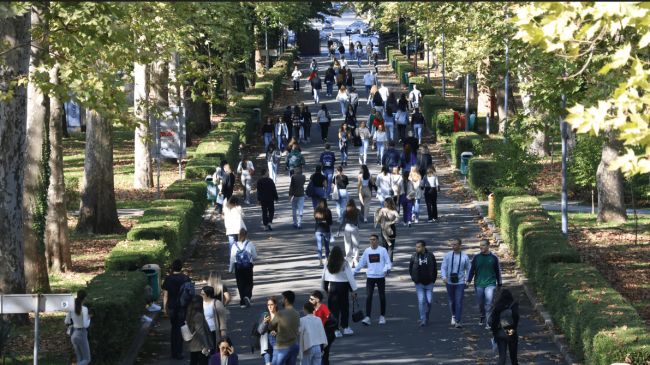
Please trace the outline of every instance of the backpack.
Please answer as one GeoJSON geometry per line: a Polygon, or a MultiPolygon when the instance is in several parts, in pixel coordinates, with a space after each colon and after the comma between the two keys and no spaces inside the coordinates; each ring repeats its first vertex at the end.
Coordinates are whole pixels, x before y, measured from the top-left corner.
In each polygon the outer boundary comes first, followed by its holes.
{"type": "Polygon", "coordinates": [[[243,248],[237,250],[236,255],[236,260],[235,262],[236,268],[240,268],[247,269],[252,267],[253,266],[250,253],[246,250],[247,244],[248,246],[249,241],[247,240],[244,244],[243,248]]]}
{"type": "Polygon", "coordinates": [[[500,317],[500,327],[503,329],[508,329],[513,327],[514,326],[514,322],[513,315],[511,307],[512,307],[512,303],[511,305],[502,311],[501,310],[500,317]]]}
{"type": "Polygon", "coordinates": [[[334,158],[333,153],[327,153],[327,152],[323,154],[322,159],[323,163],[323,167],[325,167],[330,168],[334,166],[334,158]]]}
{"type": "Polygon", "coordinates": [[[188,307],[196,293],[195,288],[195,283],[189,280],[182,284],[179,290],[178,303],[180,307],[184,308],[188,307]]]}
{"type": "Polygon", "coordinates": [[[289,157],[289,161],[288,165],[292,168],[299,166],[300,162],[300,159],[298,155],[296,154],[291,154],[289,157]]]}

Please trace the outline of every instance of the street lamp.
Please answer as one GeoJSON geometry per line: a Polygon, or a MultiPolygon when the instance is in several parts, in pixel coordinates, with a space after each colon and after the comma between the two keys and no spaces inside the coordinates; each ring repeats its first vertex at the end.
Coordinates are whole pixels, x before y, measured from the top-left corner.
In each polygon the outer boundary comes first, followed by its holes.
{"type": "Polygon", "coordinates": [[[268,17],[266,17],[264,18],[265,24],[265,51],[266,55],[265,62],[265,69],[267,72],[270,66],[269,54],[268,43],[268,17]]]}

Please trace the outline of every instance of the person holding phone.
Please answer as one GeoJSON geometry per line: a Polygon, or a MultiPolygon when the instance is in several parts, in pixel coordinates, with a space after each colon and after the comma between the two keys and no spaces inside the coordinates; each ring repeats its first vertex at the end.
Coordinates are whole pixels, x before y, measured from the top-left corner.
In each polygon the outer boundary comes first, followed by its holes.
{"type": "Polygon", "coordinates": [[[272,296],[267,298],[267,310],[262,314],[260,322],[258,326],[258,332],[260,335],[260,349],[265,365],[271,365],[272,361],[273,353],[276,342],[276,332],[269,329],[269,325],[270,323],[278,312],[278,303],[275,297],[272,296]]]}
{"type": "Polygon", "coordinates": [[[449,306],[451,313],[451,325],[461,329],[462,325],[462,315],[464,291],[466,278],[470,267],[470,262],[469,258],[461,249],[462,241],[458,238],[451,240],[452,251],[446,253],[441,264],[441,277],[446,286],[448,296],[449,306]]]}
{"type": "Polygon", "coordinates": [[[208,365],[238,365],[238,356],[235,352],[231,339],[228,337],[223,337],[219,342],[217,347],[219,351],[213,355],[211,357],[208,365]]]}

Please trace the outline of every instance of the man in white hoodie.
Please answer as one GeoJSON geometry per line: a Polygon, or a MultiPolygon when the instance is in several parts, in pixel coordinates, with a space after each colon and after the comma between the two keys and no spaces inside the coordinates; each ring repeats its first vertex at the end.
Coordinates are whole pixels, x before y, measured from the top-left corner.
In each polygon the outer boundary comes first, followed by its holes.
{"type": "Polygon", "coordinates": [[[364,252],[358,265],[355,269],[355,274],[359,273],[362,268],[367,266],[366,274],[367,278],[366,283],[367,296],[366,301],[366,315],[362,322],[365,325],[369,326],[372,323],[370,318],[372,307],[372,299],[375,287],[377,285],[380,302],[380,310],[381,314],[378,322],[381,326],[386,323],[385,316],[386,309],[385,286],[385,278],[389,273],[392,267],[389,255],[386,249],[379,245],[379,238],[377,234],[372,234],[369,240],[371,245],[364,252]]]}
{"type": "Polygon", "coordinates": [[[306,315],[300,318],[299,332],[299,344],[301,363],[303,365],[321,365],[322,357],[321,345],[327,345],[328,341],[321,318],[316,317],[313,313],[315,309],[314,304],[308,301],[304,304],[303,309],[305,314],[306,315]]]}

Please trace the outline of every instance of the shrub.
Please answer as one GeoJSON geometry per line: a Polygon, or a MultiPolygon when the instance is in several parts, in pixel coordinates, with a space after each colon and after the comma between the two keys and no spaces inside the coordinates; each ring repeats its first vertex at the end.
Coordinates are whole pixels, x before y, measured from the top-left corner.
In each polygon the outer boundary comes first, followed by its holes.
{"type": "Polygon", "coordinates": [[[167,199],[184,199],[192,201],[196,209],[205,209],[207,202],[207,197],[206,193],[207,189],[207,184],[203,181],[190,180],[184,179],[186,180],[177,180],[165,189],[163,196],[167,199]]]}
{"type": "Polygon", "coordinates": [[[459,132],[452,135],[451,147],[452,163],[456,168],[460,167],[460,154],[467,151],[472,152],[476,155],[479,155],[474,152],[473,145],[473,140],[479,140],[482,138],[474,132],[459,132]]]}
{"type": "Polygon", "coordinates": [[[500,163],[492,159],[488,159],[479,157],[477,157],[470,159],[468,169],[468,175],[467,177],[469,185],[479,199],[484,199],[497,187],[496,182],[500,177],[503,172],[500,163]]]}
{"type": "Polygon", "coordinates": [[[495,217],[494,222],[498,227],[500,224],[501,204],[504,198],[508,196],[526,195],[527,193],[525,189],[517,187],[499,187],[492,190],[492,192],[494,195],[494,211],[495,217]]]}
{"type": "Polygon", "coordinates": [[[499,161],[503,168],[503,173],[497,182],[497,186],[514,186],[527,188],[536,176],[541,166],[537,162],[538,158],[528,152],[526,146],[519,145],[510,139],[507,143],[494,143],[495,150],[493,155],[495,160],[499,161]]]}
{"type": "Polygon", "coordinates": [[[167,220],[158,220],[140,223],[133,226],[127,235],[127,239],[132,241],[145,240],[162,240],[173,257],[179,257],[185,244],[189,239],[185,222],[174,221],[171,217],[167,220]]]}
{"type": "Polygon", "coordinates": [[[433,115],[433,122],[435,126],[436,133],[436,137],[443,136],[447,136],[452,135],[453,131],[453,123],[454,111],[450,109],[445,111],[439,111],[433,115]]]}
{"type": "Polygon", "coordinates": [[[234,112],[250,110],[252,111],[257,108],[261,109],[262,117],[262,121],[268,114],[269,104],[264,95],[246,95],[236,102],[234,107],[232,109],[234,112]]]}
{"type": "Polygon", "coordinates": [[[73,176],[72,177],[64,176],[65,192],[65,201],[67,210],[80,210],[80,202],[81,196],[79,190],[79,177],[73,176]]]}
{"type": "Polygon", "coordinates": [[[249,134],[248,131],[248,126],[246,121],[242,121],[237,119],[233,119],[229,118],[229,120],[225,121],[223,120],[218,123],[216,129],[211,132],[217,134],[223,131],[233,131],[238,134],[240,139],[242,143],[247,143],[249,134]]]}
{"type": "Polygon", "coordinates": [[[185,171],[185,177],[188,179],[204,179],[205,177],[214,173],[216,168],[221,161],[219,157],[203,156],[198,156],[189,160],[186,166],[185,171]]]}
{"type": "Polygon", "coordinates": [[[105,260],[106,271],[131,271],[139,269],[144,265],[153,263],[158,264],[161,268],[168,267],[171,263],[171,255],[164,242],[157,240],[147,240],[131,241],[125,240],[118,243],[111,251],[105,260]]]}
{"type": "Polygon", "coordinates": [[[446,107],[446,102],[442,97],[434,95],[424,95],[422,99],[421,107],[421,111],[425,120],[425,122],[430,129],[435,131],[435,124],[434,117],[438,111],[438,110],[446,107]]]}
{"type": "Polygon", "coordinates": [[[404,73],[414,72],[414,68],[412,64],[410,64],[407,60],[405,61],[401,61],[397,62],[397,74],[401,84],[407,84],[408,82],[408,78],[406,79],[403,78],[404,73]]]}
{"type": "Polygon", "coordinates": [[[198,145],[195,153],[195,157],[217,157],[221,160],[226,159],[229,163],[233,164],[239,160],[239,133],[234,131],[226,130],[214,130],[198,145]]]}
{"type": "Polygon", "coordinates": [[[85,303],[88,307],[93,316],[89,332],[90,347],[94,364],[115,364],[122,356],[125,350],[129,348],[133,338],[141,323],[140,319],[145,305],[145,287],[147,283],[145,275],[139,271],[129,272],[120,271],[100,274],[93,278],[86,288],[88,295],[85,303]]]}

